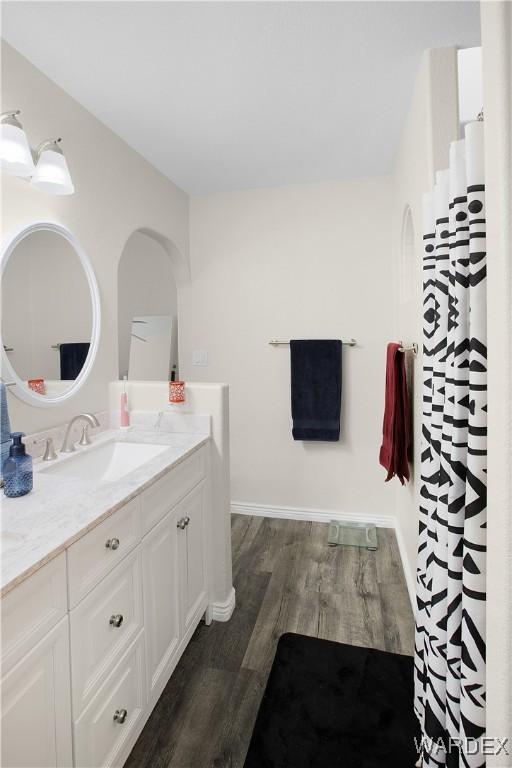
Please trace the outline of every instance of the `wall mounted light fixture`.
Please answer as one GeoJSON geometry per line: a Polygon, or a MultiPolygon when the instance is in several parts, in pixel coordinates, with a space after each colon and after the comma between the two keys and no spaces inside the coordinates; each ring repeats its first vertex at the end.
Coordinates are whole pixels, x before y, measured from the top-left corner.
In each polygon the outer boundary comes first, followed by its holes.
{"type": "Polygon", "coordinates": [[[44,141],[36,150],[36,164],[35,171],[31,179],[31,184],[38,189],[57,195],[68,195],[74,193],[74,188],[65,157],[59,144],[62,140],[59,138],[44,141]]]}
{"type": "Polygon", "coordinates": [[[21,124],[17,118],[21,111],[17,111],[5,112],[0,115],[0,166],[2,170],[10,174],[24,178],[28,178],[32,176],[34,172],[34,165],[30,147],[25,133],[21,124]]]}
{"type": "Polygon", "coordinates": [[[18,119],[20,110],[1,113],[0,118],[0,168],[9,174],[30,180],[32,185],[36,188],[54,195],[66,195],[73,194],[74,188],[66,161],[60,144],[61,138],[44,140],[35,151],[31,149],[22,126],[18,119]]]}

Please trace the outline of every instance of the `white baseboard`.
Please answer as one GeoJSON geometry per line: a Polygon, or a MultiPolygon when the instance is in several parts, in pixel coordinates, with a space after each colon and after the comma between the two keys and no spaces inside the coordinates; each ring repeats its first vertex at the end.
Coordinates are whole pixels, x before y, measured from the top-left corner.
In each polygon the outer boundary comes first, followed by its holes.
{"type": "Polygon", "coordinates": [[[334,511],[306,508],[257,504],[242,502],[231,502],[231,513],[296,520],[327,523],[332,520],[351,521],[362,523],[369,523],[382,528],[393,528],[395,532],[411,606],[414,614],[416,605],[415,592],[415,576],[410,564],[402,532],[398,520],[391,515],[357,514],[352,514],[334,511]]]}
{"type": "Polygon", "coordinates": [[[329,522],[333,520],[351,521],[369,523],[373,524],[377,527],[389,527],[394,528],[395,519],[391,515],[351,514],[335,511],[306,508],[255,504],[240,502],[231,502],[231,512],[240,514],[316,522],[329,522]]]}
{"type": "Polygon", "coordinates": [[[210,607],[211,611],[211,618],[215,621],[227,622],[231,618],[236,604],[235,590],[233,586],[228,597],[224,602],[213,602],[210,607]]]}

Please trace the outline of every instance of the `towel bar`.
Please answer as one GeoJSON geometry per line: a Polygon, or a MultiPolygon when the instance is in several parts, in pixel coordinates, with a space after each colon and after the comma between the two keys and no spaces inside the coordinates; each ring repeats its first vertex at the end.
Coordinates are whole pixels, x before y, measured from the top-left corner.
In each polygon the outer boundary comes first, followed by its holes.
{"type": "MultiPolygon", "coordinates": [[[[285,345],[289,345],[290,341],[279,340],[275,339],[271,339],[267,344],[274,346],[285,345]]],[[[352,338],[347,340],[341,340],[342,344],[349,346],[356,346],[357,342],[355,339],[352,338]]]]}

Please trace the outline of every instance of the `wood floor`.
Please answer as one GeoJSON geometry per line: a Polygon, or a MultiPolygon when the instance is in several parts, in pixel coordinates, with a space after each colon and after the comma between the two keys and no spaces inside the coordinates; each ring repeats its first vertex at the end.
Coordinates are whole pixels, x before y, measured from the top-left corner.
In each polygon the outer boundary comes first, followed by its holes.
{"type": "Polygon", "coordinates": [[[200,624],[125,765],[129,768],[242,768],[259,705],[280,634],[288,631],[405,654],[413,653],[413,619],[394,532],[387,529],[378,529],[379,549],[375,552],[349,547],[327,547],[327,524],[234,515],[232,520],[233,573],[237,605],[231,620],[226,623],[200,624]]]}

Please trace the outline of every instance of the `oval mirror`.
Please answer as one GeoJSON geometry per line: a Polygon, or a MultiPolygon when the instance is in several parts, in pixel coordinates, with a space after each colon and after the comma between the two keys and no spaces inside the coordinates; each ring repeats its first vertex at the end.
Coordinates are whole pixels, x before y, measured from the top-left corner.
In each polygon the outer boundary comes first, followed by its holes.
{"type": "Polygon", "coordinates": [[[58,404],[72,396],[84,383],[92,366],[98,345],[100,312],[98,288],[89,259],[72,233],[59,225],[48,223],[38,223],[22,229],[7,245],[2,255],[2,306],[1,310],[2,362],[2,379],[8,384],[14,385],[13,392],[26,402],[43,407],[58,404]]]}

